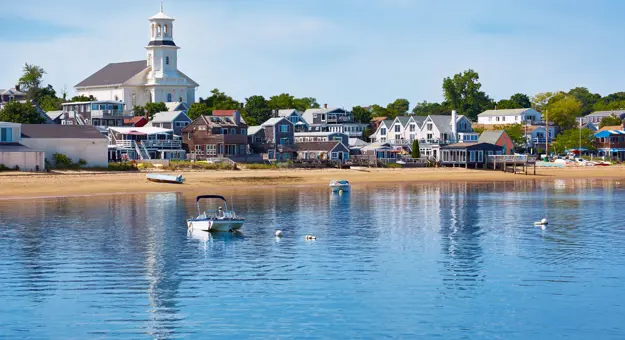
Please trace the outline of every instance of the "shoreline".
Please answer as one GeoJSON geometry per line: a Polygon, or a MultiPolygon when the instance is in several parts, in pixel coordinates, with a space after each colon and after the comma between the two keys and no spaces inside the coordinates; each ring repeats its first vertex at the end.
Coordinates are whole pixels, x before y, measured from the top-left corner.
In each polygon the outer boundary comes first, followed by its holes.
{"type": "Polygon", "coordinates": [[[45,173],[0,172],[0,200],[36,198],[51,198],[148,193],[185,192],[246,190],[259,190],[271,188],[301,188],[326,186],[332,179],[346,179],[356,186],[407,183],[456,182],[483,183],[518,181],[548,181],[568,179],[625,179],[625,166],[604,167],[536,168],[536,175],[514,174],[491,170],[478,170],[459,168],[409,168],[397,169],[371,168],[342,170],[336,169],[291,169],[269,170],[239,170],[179,171],[186,179],[184,184],[171,184],[150,182],[145,179],[146,172],[106,172],[72,171],[45,173]]]}

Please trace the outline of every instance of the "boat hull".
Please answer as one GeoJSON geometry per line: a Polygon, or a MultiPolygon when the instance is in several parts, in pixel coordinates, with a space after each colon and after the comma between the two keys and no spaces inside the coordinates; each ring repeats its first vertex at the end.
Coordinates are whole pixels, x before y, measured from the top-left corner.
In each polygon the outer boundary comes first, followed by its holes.
{"type": "Polygon", "coordinates": [[[180,176],[167,175],[161,174],[147,174],[146,177],[148,181],[162,183],[178,184],[182,184],[184,182],[184,178],[180,175],[180,176]]]}
{"type": "Polygon", "coordinates": [[[233,219],[231,220],[227,219],[221,220],[217,220],[188,220],[187,223],[188,228],[194,230],[206,231],[215,232],[222,232],[235,231],[241,229],[245,221],[241,219],[233,219]]]}
{"type": "Polygon", "coordinates": [[[330,186],[332,192],[336,193],[340,191],[347,192],[350,190],[350,186],[346,185],[337,185],[335,186],[330,186]]]}

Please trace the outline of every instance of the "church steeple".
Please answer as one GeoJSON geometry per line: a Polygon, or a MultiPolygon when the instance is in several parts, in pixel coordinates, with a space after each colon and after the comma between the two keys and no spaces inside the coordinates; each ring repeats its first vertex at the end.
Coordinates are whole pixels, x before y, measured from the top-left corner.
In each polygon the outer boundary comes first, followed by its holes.
{"type": "Polygon", "coordinates": [[[168,75],[175,75],[177,71],[177,47],[173,39],[173,26],[174,18],[167,16],[163,10],[163,3],[161,2],[160,12],[150,18],[149,19],[150,40],[147,47],[147,58],[148,66],[152,67],[151,77],[156,78],[162,78],[168,75]]]}

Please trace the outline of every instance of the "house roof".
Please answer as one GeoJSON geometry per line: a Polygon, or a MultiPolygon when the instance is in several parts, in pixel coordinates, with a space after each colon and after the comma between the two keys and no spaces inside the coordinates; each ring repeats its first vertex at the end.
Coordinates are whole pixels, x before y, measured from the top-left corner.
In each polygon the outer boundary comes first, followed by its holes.
{"type": "Polygon", "coordinates": [[[74,87],[86,87],[95,86],[116,85],[123,84],[131,78],[147,68],[147,61],[145,60],[116,63],[110,63],[98,71],[76,85],[74,87]]]}
{"type": "Polygon", "coordinates": [[[128,118],[124,119],[124,124],[133,124],[133,125],[137,123],[142,120],[145,120],[145,117],[143,116],[134,116],[136,117],[128,118]]]}
{"type": "Polygon", "coordinates": [[[273,126],[277,124],[281,121],[284,120],[288,122],[292,125],[293,125],[292,122],[291,122],[283,117],[275,117],[269,119],[260,125],[263,126],[273,126]]]}
{"type": "Polygon", "coordinates": [[[176,119],[182,114],[185,112],[181,111],[174,111],[172,112],[159,112],[155,114],[151,122],[153,123],[156,122],[172,122],[176,119]]]}
{"type": "Polygon", "coordinates": [[[100,132],[100,131],[93,126],[89,125],[70,125],[48,124],[22,124],[21,131],[22,138],[65,138],[88,139],[97,139],[106,138],[100,132]]]}
{"type": "Polygon", "coordinates": [[[382,149],[392,150],[394,148],[388,143],[372,143],[365,146],[360,150],[365,151],[366,151],[382,149]]]}
{"type": "MultiPolygon", "coordinates": [[[[451,115],[431,115],[429,116],[428,116],[437,127],[441,134],[442,133],[452,133],[451,115]]],[[[465,117],[462,115],[458,115],[456,119],[456,122],[465,117]]]]}
{"type": "Polygon", "coordinates": [[[32,149],[28,147],[18,143],[4,143],[0,144],[0,152],[36,152],[37,150],[32,149]]]}
{"type": "Polygon", "coordinates": [[[396,120],[398,120],[402,126],[406,126],[411,117],[409,116],[398,116],[397,115],[396,120]]]}
{"type": "Polygon", "coordinates": [[[622,128],[618,130],[604,130],[599,132],[594,135],[596,137],[608,137],[612,135],[625,135],[625,130],[623,130],[622,128]]]}
{"type": "Polygon", "coordinates": [[[618,125],[614,126],[604,126],[603,128],[599,129],[599,131],[614,130],[622,130],[623,128],[622,126],[618,125]]]}
{"type": "Polygon", "coordinates": [[[0,95],[4,95],[21,96],[25,96],[27,95],[25,92],[19,91],[14,88],[9,88],[11,89],[0,89],[0,95]]]}
{"type": "Polygon", "coordinates": [[[384,120],[387,120],[387,117],[372,117],[371,122],[380,122],[384,120]]]}
{"type": "Polygon", "coordinates": [[[167,108],[167,111],[171,112],[176,111],[185,111],[189,108],[187,104],[183,102],[166,102],[165,104],[167,108]]]}
{"type": "Polygon", "coordinates": [[[368,143],[358,138],[349,138],[349,146],[358,147],[362,147],[368,145],[368,143]]]}
{"type": "Polygon", "coordinates": [[[62,110],[58,110],[56,111],[48,111],[44,113],[51,119],[49,120],[54,120],[64,114],[62,110]]]}
{"type": "Polygon", "coordinates": [[[238,110],[213,110],[212,113],[213,116],[234,116],[237,111],[238,113],[238,110]]]}
{"type": "Polygon", "coordinates": [[[596,111],[589,114],[585,117],[595,117],[608,116],[613,115],[621,117],[621,116],[625,115],[625,110],[613,110],[611,111],[596,111]]]}
{"type": "Polygon", "coordinates": [[[493,130],[489,131],[484,131],[479,137],[478,142],[488,143],[492,144],[496,144],[497,142],[505,132],[504,130],[493,130]]]}
{"type": "Polygon", "coordinates": [[[325,142],[307,142],[299,143],[297,144],[299,152],[300,151],[320,151],[329,152],[333,149],[339,144],[342,143],[339,141],[329,141],[325,142]]]}
{"type": "Polygon", "coordinates": [[[346,135],[346,134],[339,132],[295,132],[294,135],[296,137],[307,137],[305,136],[312,137],[321,137],[333,135],[338,134],[342,135],[346,135]]]}
{"type": "Polygon", "coordinates": [[[262,129],[262,126],[249,126],[247,129],[247,135],[250,136],[255,134],[262,129]]]}
{"type": "Polygon", "coordinates": [[[325,113],[326,114],[335,111],[340,111],[347,112],[347,111],[340,108],[313,108],[311,109],[307,109],[302,115],[303,119],[308,123],[312,123],[314,118],[314,114],[319,114],[319,113],[323,114],[325,113]]]}
{"type": "Polygon", "coordinates": [[[279,110],[278,111],[278,116],[281,117],[286,117],[292,115],[294,112],[298,114],[298,115],[302,115],[295,109],[281,109],[279,110]]]}
{"type": "Polygon", "coordinates": [[[520,115],[528,111],[535,111],[534,109],[530,108],[523,108],[519,109],[509,109],[491,110],[487,110],[479,114],[478,113],[478,117],[497,116],[513,116],[520,115]]]}
{"type": "MultiPolygon", "coordinates": [[[[240,125],[236,124],[232,115],[210,116],[202,115],[201,117],[197,118],[194,122],[200,119],[207,125],[213,127],[236,127],[242,125],[246,125],[246,123],[242,117],[240,119],[240,125]]],[[[186,126],[183,131],[190,127],[192,128],[193,124],[186,126]]],[[[236,112],[236,109],[231,111],[236,112]]],[[[224,111],[230,111],[229,109],[224,111]]]]}

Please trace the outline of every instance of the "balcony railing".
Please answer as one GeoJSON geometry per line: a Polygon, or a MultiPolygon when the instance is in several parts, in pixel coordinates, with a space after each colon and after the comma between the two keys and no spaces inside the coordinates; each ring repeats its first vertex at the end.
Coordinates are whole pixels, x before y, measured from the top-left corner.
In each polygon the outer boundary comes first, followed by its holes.
{"type": "MultiPolygon", "coordinates": [[[[139,142],[146,148],[151,149],[181,149],[182,144],[180,140],[144,140],[139,142]]],[[[114,145],[120,148],[133,149],[135,148],[135,140],[116,140],[114,145]]]]}
{"type": "Polygon", "coordinates": [[[551,143],[553,142],[553,138],[542,138],[538,137],[540,138],[533,138],[532,140],[534,144],[542,144],[551,143]]]}
{"type": "Polygon", "coordinates": [[[91,117],[94,118],[101,118],[105,116],[128,117],[127,116],[133,117],[132,116],[134,115],[130,114],[124,114],[124,110],[92,110],[91,113],[91,117]]]}

